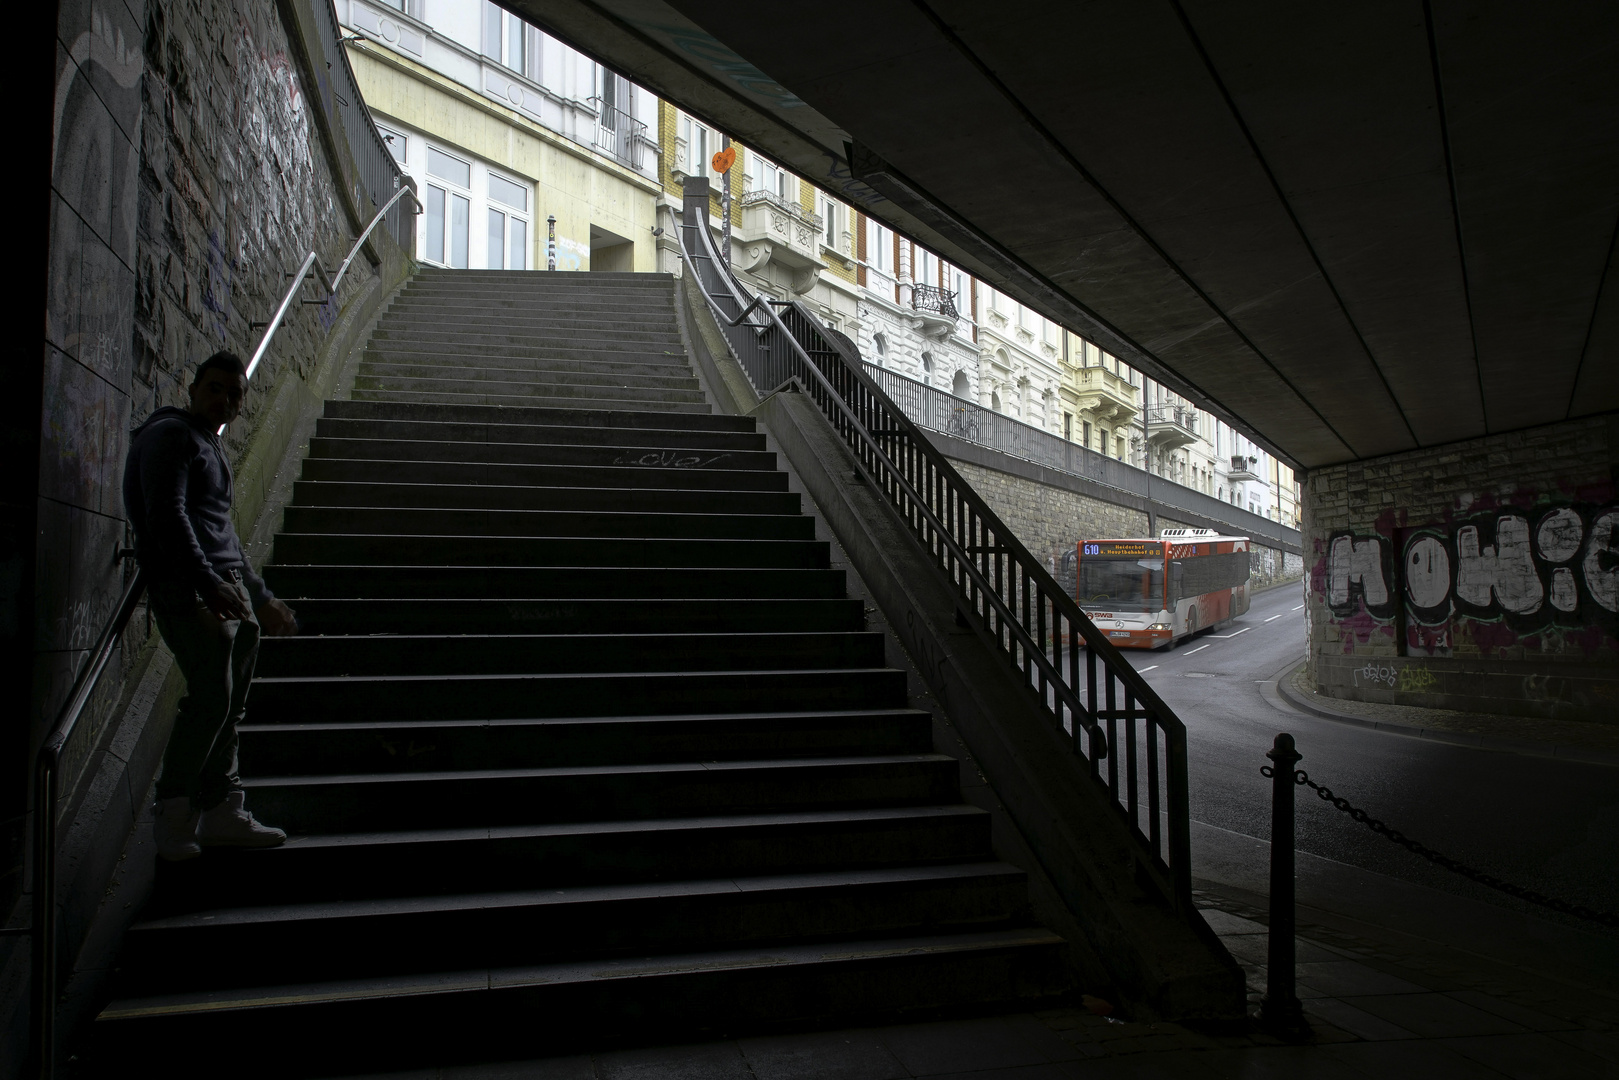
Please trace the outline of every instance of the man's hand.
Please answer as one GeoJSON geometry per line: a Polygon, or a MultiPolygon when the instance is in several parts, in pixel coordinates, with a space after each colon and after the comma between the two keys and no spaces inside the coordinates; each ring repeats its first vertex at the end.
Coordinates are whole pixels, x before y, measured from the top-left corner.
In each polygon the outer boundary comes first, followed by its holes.
{"type": "Polygon", "coordinates": [[[236,587],[223,581],[214,581],[198,589],[198,594],[209,611],[222,620],[239,620],[249,617],[249,609],[236,587]]]}
{"type": "Polygon", "coordinates": [[[261,627],[261,632],[269,636],[291,636],[297,633],[297,625],[295,617],[295,611],[280,600],[272,598],[254,610],[261,627]]]}

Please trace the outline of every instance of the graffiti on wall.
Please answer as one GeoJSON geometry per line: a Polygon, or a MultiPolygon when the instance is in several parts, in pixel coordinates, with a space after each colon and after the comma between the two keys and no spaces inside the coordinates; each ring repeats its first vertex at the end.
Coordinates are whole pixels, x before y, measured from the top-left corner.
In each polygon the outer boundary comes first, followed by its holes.
{"type": "MultiPolygon", "coordinates": [[[[1510,645],[1544,646],[1537,633],[1583,631],[1576,646],[1587,653],[1601,647],[1606,630],[1619,629],[1619,507],[1564,504],[1529,510],[1507,507],[1435,525],[1389,530],[1391,535],[1344,532],[1330,536],[1313,585],[1337,620],[1356,624],[1364,640],[1373,624],[1404,623],[1405,643],[1410,651],[1445,653],[1462,638],[1485,653],[1510,645]]],[[[1352,651],[1353,639],[1346,639],[1346,651],[1352,651]]]]}

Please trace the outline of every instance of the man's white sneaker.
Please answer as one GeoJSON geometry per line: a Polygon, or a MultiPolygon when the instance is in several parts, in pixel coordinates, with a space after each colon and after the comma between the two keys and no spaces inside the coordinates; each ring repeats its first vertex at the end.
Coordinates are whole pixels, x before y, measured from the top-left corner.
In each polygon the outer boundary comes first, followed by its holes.
{"type": "Polygon", "coordinates": [[[284,831],[258,823],[251,814],[244,809],[245,792],[239,790],[230,792],[220,804],[202,813],[197,829],[197,840],[204,847],[271,847],[281,845],[287,838],[284,831]]]}
{"type": "Polygon", "coordinates": [[[156,802],[153,833],[159,857],[167,861],[182,861],[199,856],[202,852],[196,836],[200,813],[192,807],[188,796],[174,797],[156,802]]]}

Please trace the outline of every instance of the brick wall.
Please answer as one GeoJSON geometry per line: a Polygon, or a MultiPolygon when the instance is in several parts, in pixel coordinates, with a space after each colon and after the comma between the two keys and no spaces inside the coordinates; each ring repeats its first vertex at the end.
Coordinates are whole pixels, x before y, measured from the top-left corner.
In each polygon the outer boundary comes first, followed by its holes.
{"type": "Polygon", "coordinates": [[[1619,717],[1619,456],[1619,417],[1596,417],[1314,471],[1305,479],[1305,545],[1310,567],[1311,672],[1322,691],[1344,697],[1544,716],[1614,720],[1619,717]]]}

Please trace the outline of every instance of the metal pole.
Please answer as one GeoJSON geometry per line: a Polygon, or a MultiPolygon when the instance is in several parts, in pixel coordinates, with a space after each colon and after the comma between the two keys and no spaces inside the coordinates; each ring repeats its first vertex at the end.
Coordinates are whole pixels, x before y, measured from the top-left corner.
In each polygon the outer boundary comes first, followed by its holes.
{"type": "Polygon", "coordinates": [[[1294,765],[1302,759],[1290,734],[1280,732],[1266,756],[1272,761],[1273,799],[1271,832],[1270,905],[1266,994],[1261,1003],[1261,1020],[1266,1027],[1283,1034],[1303,1034],[1309,1032],[1296,991],[1295,834],[1294,765]]]}
{"type": "MultiPolygon", "coordinates": [[[[722,219],[722,248],[727,267],[731,266],[731,184],[729,170],[720,174],[722,219]]],[[[723,135],[722,152],[730,147],[729,135],[723,135]]]]}
{"type": "Polygon", "coordinates": [[[547,271],[556,271],[556,243],[555,224],[556,220],[554,215],[548,215],[547,271]]]}

